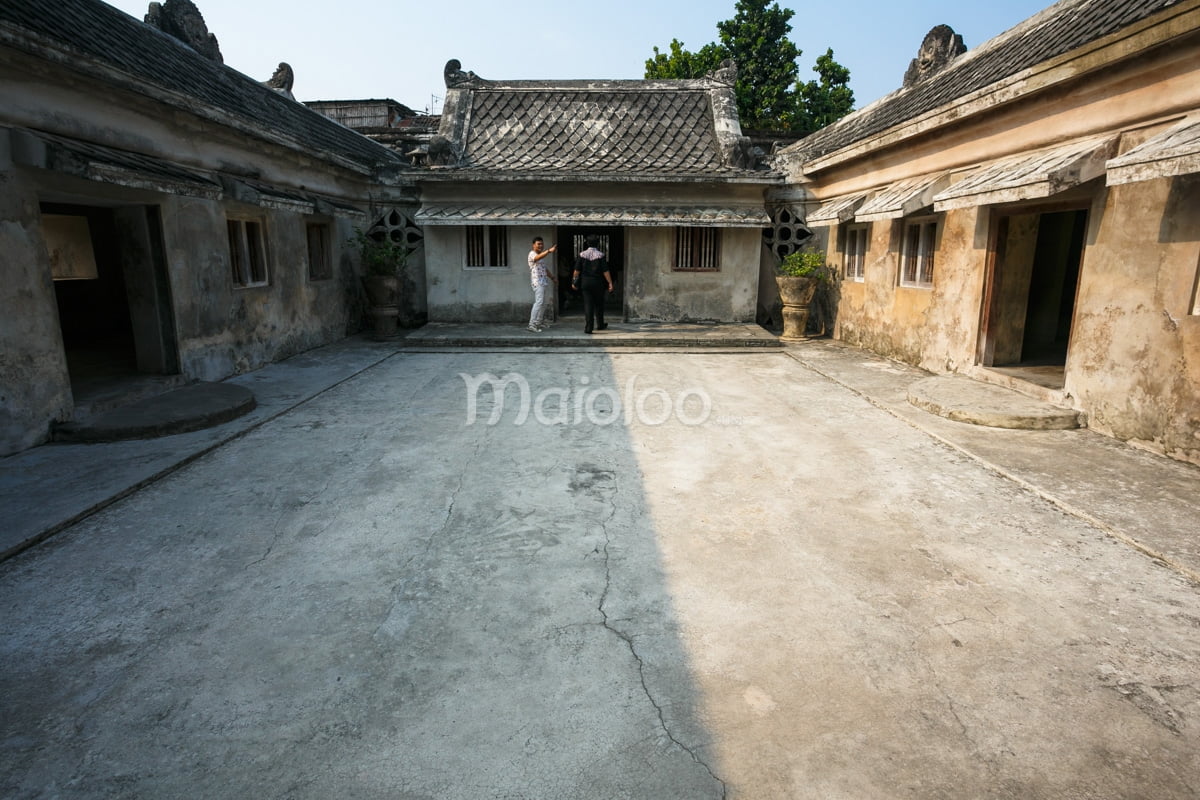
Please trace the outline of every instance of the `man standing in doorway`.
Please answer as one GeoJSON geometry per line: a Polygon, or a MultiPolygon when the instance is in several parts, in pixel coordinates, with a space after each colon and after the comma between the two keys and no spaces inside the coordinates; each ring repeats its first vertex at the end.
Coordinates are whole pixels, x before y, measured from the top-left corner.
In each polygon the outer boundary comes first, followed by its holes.
{"type": "Polygon", "coordinates": [[[545,250],[543,237],[535,237],[532,243],[532,249],[528,256],[528,264],[530,269],[531,283],[534,294],[534,301],[529,321],[528,330],[535,332],[541,332],[546,325],[545,320],[546,311],[548,307],[546,293],[549,288],[557,280],[551,272],[542,261],[548,256],[556,251],[556,244],[545,250]]]}

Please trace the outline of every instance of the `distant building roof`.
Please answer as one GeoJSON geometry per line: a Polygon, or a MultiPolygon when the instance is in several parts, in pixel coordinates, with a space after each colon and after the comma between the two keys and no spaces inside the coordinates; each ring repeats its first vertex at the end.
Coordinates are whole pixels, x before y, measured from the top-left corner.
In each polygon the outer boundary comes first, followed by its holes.
{"type": "Polygon", "coordinates": [[[342,126],[225,65],[203,57],[178,40],[98,0],[10,0],[0,4],[0,45],[20,49],[133,91],[270,140],[281,140],[296,148],[338,159],[365,171],[377,166],[401,166],[405,162],[394,152],[342,126]]]}
{"type": "Polygon", "coordinates": [[[815,159],[906,122],[1018,73],[1114,33],[1178,2],[1174,0],[1062,0],[1000,35],[956,58],[941,71],[909,87],[898,90],[795,143],[786,149],[788,155],[803,162],[815,159]]]}

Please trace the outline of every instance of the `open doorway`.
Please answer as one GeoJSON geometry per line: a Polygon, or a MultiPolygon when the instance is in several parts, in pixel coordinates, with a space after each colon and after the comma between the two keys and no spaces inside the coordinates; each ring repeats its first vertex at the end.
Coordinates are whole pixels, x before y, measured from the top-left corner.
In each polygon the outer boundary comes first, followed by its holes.
{"type": "Polygon", "coordinates": [[[619,320],[623,315],[624,281],[624,252],[623,229],[619,227],[572,227],[562,226],[557,230],[558,310],[559,317],[583,317],[583,304],[581,295],[570,288],[575,256],[586,248],[585,242],[588,236],[597,236],[600,240],[599,249],[607,254],[615,290],[605,298],[605,316],[619,320]]]}
{"type": "Polygon", "coordinates": [[[983,365],[1048,388],[1062,389],[1065,381],[1065,367],[1087,225],[1087,210],[1077,209],[1044,213],[1009,214],[998,218],[996,243],[985,309],[981,358],[983,365]]]}
{"type": "Polygon", "coordinates": [[[51,262],[60,327],[71,386],[77,413],[99,410],[179,382],[163,379],[179,374],[179,362],[157,208],[139,206],[118,208],[48,203],[41,205],[43,234],[51,262]]]}

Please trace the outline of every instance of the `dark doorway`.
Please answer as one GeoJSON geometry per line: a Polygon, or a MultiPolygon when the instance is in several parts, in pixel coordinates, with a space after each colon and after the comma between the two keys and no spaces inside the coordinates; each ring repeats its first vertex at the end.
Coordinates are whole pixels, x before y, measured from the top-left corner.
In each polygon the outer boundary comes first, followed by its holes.
{"type": "Polygon", "coordinates": [[[981,363],[1051,388],[1062,388],[1087,224],[1087,210],[1068,210],[1045,213],[1010,214],[999,218],[981,350],[981,363]]]}
{"type": "Polygon", "coordinates": [[[620,318],[623,313],[624,283],[624,252],[623,229],[619,227],[572,227],[562,226],[557,231],[559,248],[557,252],[558,286],[558,311],[560,317],[583,317],[582,297],[571,289],[571,278],[575,256],[586,248],[585,241],[589,235],[600,238],[600,249],[607,254],[614,285],[614,292],[606,297],[605,313],[612,318],[620,318]]]}
{"type": "Polygon", "coordinates": [[[97,397],[118,395],[133,385],[144,386],[146,376],[176,375],[180,370],[157,209],[143,206],[114,208],[45,203],[41,206],[43,231],[50,254],[61,333],[76,408],[94,406],[97,397]]]}

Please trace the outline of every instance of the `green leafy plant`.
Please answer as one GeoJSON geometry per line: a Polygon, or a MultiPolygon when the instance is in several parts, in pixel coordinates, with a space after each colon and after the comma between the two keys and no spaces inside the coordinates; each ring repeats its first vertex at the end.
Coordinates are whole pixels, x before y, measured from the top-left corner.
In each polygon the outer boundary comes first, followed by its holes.
{"type": "Polygon", "coordinates": [[[833,282],[833,270],[826,262],[826,254],[824,250],[802,249],[793,252],[783,259],[777,269],[778,274],[783,276],[804,277],[812,277],[822,283],[833,282]]]}
{"type": "Polygon", "coordinates": [[[378,239],[359,228],[354,228],[354,235],[350,241],[359,251],[364,270],[368,275],[383,276],[398,276],[407,263],[410,250],[406,245],[395,242],[380,233],[378,239]]]}

